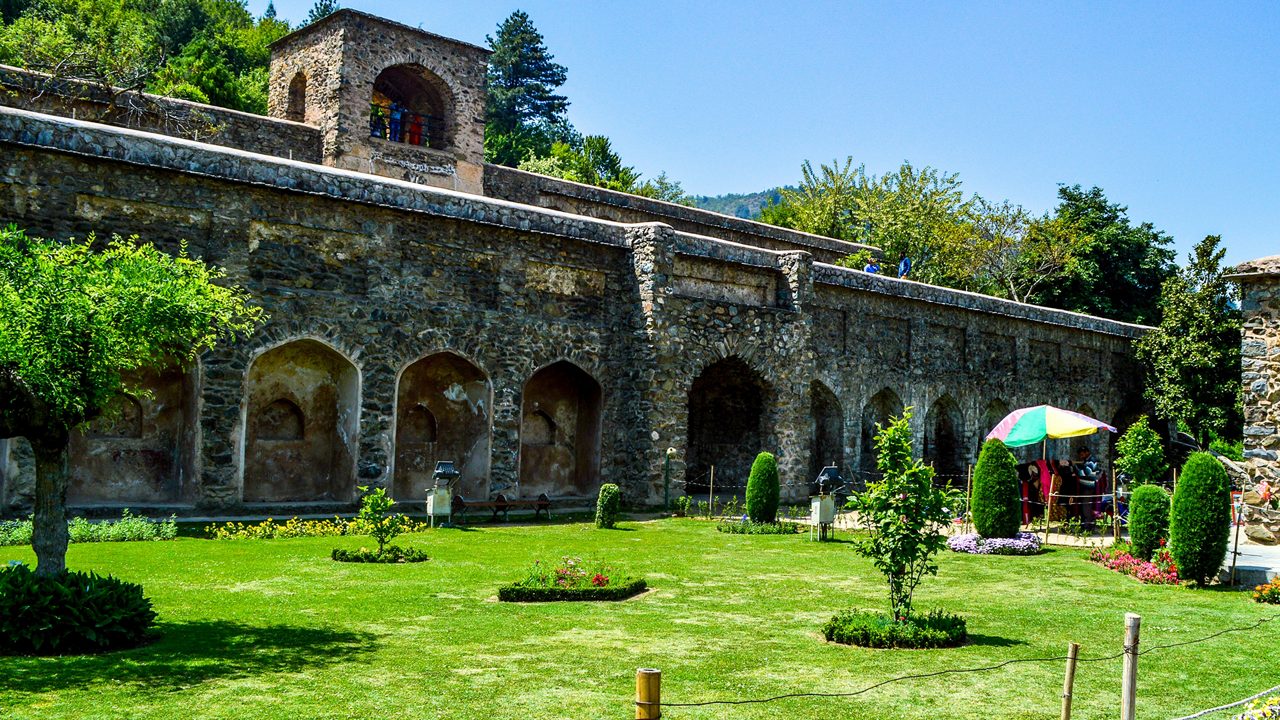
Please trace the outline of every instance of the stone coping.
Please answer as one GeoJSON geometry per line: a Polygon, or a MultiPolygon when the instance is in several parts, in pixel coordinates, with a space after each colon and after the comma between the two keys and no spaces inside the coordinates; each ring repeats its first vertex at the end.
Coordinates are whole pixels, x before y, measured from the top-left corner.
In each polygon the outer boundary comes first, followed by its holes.
{"type": "Polygon", "coordinates": [[[984,313],[1130,338],[1136,338],[1153,329],[1146,326],[1111,320],[1074,312],[1017,302],[971,292],[941,287],[913,281],[872,274],[854,269],[814,262],[813,282],[916,300],[926,303],[949,306],[984,313]]]}
{"type": "Polygon", "coordinates": [[[273,49],[294,39],[310,33],[337,20],[348,17],[352,17],[376,23],[443,41],[472,50],[482,52],[487,56],[491,55],[493,51],[485,47],[464,41],[430,32],[423,29],[388,19],[380,16],[350,8],[339,8],[332,13],[314,22],[304,25],[271,43],[266,47],[273,49]]]}
{"type": "Polygon", "coordinates": [[[1280,255],[1273,255],[1244,262],[1230,269],[1225,277],[1229,279],[1238,280],[1256,277],[1273,276],[1280,276],[1280,255]]]}
{"type": "Polygon", "coordinates": [[[485,163],[485,173],[510,173],[537,185],[539,190],[546,193],[644,213],[660,222],[665,218],[720,228],[731,231],[846,255],[866,249],[876,253],[882,252],[877,247],[830,238],[701,209],[552,177],[508,167],[485,163]]]}

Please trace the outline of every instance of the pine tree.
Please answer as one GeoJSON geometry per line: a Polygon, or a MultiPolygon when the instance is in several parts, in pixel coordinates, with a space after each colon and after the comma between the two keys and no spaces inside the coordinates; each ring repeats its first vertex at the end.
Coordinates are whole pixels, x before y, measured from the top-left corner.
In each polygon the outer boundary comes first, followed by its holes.
{"type": "Polygon", "coordinates": [[[263,14],[262,18],[270,20],[277,18],[277,14],[272,0],[269,0],[268,4],[263,14]]]}
{"type": "Polygon", "coordinates": [[[336,0],[317,0],[309,11],[304,25],[308,25],[320,20],[332,14],[341,8],[340,3],[336,0]]]}
{"type": "Polygon", "coordinates": [[[531,153],[541,157],[548,153],[551,143],[569,134],[565,113],[569,104],[567,97],[554,93],[567,79],[566,67],[553,62],[554,57],[548,50],[541,35],[524,11],[515,11],[498,26],[496,37],[487,35],[486,40],[493,52],[489,63],[486,141],[488,160],[514,167],[531,153]]]}

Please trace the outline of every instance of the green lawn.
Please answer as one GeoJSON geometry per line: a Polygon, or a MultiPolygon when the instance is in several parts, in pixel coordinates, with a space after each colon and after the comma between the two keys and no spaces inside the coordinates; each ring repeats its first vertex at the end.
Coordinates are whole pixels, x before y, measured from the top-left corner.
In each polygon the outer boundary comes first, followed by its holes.
{"type": "MultiPolygon", "coordinates": [[[[1082,550],[1058,550],[1031,558],[943,555],[940,577],[926,579],[918,595],[918,607],[941,606],[966,614],[974,642],[962,648],[930,651],[868,650],[825,644],[819,625],[839,608],[883,606],[882,580],[846,543],[815,544],[801,536],[729,536],[695,520],[663,520],[598,531],[588,524],[525,526],[484,525],[472,530],[437,530],[399,540],[431,551],[433,560],[412,566],[341,565],[327,558],[331,546],[360,547],[361,538],[89,544],[71,546],[68,564],[143,583],[159,611],[163,640],[143,648],[90,658],[0,658],[0,717],[7,718],[522,718],[633,718],[634,669],[643,665],[663,670],[663,695],[668,702],[747,698],[799,691],[851,691],[895,675],[983,665],[1011,658],[1062,655],[1069,640],[1081,642],[1083,658],[1119,651],[1125,611],[1142,613],[1144,646],[1194,638],[1276,614],[1276,608],[1256,605],[1244,593],[1147,586],[1087,563],[1082,550]],[[603,559],[647,576],[653,592],[622,603],[512,605],[495,602],[497,585],[520,576],[530,561],[564,554],[603,559]]],[[[1063,665],[1055,662],[890,685],[852,699],[799,699],[752,706],[666,710],[667,718],[1058,718],[1063,665]]],[[[1242,697],[1277,683],[1277,625],[1142,657],[1138,717],[1163,719],[1242,697]]],[[[1120,660],[1079,667],[1074,718],[1117,717],[1120,660]]],[[[0,548],[0,560],[33,560],[29,548],[0,548]]]]}

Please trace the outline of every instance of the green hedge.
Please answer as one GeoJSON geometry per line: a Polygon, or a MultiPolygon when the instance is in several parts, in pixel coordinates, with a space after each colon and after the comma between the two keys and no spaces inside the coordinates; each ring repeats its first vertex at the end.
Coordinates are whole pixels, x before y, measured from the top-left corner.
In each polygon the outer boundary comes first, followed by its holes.
{"type": "Polygon", "coordinates": [[[1179,476],[1171,506],[1169,543],[1172,555],[1181,577],[1204,585],[1217,576],[1226,556],[1230,530],[1230,493],[1228,476],[1221,463],[1208,453],[1198,451],[1190,456],[1179,476]]]}
{"type": "Polygon", "coordinates": [[[867,611],[849,611],[835,616],[823,626],[823,633],[828,641],[871,648],[938,648],[959,646],[967,640],[967,624],[962,616],[934,609],[925,615],[915,614],[906,620],[896,622],[882,613],[867,611]]]}
{"type": "Polygon", "coordinates": [[[761,535],[786,535],[797,534],[801,532],[801,527],[798,523],[788,522],[758,523],[750,520],[723,520],[718,522],[716,527],[719,532],[730,534],[761,535]]]}
{"type": "Polygon", "coordinates": [[[760,452],[752,464],[746,490],[746,509],[750,520],[759,523],[772,523],[776,521],[780,495],[780,488],[777,461],[773,454],[766,452],[760,452]]]}
{"type": "Polygon", "coordinates": [[[599,492],[595,520],[597,528],[609,529],[614,528],[619,517],[620,505],[620,489],[616,484],[610,483],[601,484],[599,492]]]}
{"type": "Polygon", "coordinates": [[[1130,501],[1128,519],[1129,533],[1135,556],[1145,560],[1150,560],[1162,540],[1168,538],[1171,502],[1169,495],[1163,488],[1155,485],[1142,485],[1133,491],[1130,501]]]}
{"type": "Polygon", "coordinates": [[[983,538],[1016,538],[1020,529],[1021,495],[1014,456],[999,439],[991,439],[984,444],[973,475],[971,512],[976,532],[983,538]]]}
{"type": "Polygon", "coordinates": [[[593,601],[614,601],[626,599],[647,590],[647,582],[641,578],[624,578],[605,587],[579,587],[571,588],[549,587],[530,587],[519,584],[509,584],[498,589],[498,600],[505,602],[593,601]]]}
{"type": "Polygon", "coordinates": [[[362,563],[413,563],[427,561],[429,558],[426,552],[415,548],[403,548],[392,545],[386,547],[381,551],[363,548],[355,551],[334,548],[331,554],[332,559],[339,562],[362,563]]]}
{"type": "Polygon", "coordinates": [[[95,652],[136,646],[145,641],[156,617],[150,600],[144,596],[141,586],[108,576],[104,577],[92,573],[70,572],[54,577],[39,577],[27,566],[18,564],[0,570],[0,654],[23,654],[54,655],[95,652]]]}

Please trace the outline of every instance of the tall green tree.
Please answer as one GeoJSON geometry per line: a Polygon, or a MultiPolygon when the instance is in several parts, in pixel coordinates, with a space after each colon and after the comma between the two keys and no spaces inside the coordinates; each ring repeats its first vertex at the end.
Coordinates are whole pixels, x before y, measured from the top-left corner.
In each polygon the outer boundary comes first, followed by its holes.
{"type": "Polygon", "coordinates": [[[1232,440],[1239,438],[1243,420],[1240,377],[1241,356],[1240,341],[1242,317],[1233,300],[1233,287],[1224,277],[1222,262],[1225,253],[1220,236],[1208,236],[1194,247],[1187,265],[1163,283],[1159,297],[1162,318],[1157,328],[1139,339],[1136,344],[1137,355],[1146,370],[1146,397],[1153,403],[1158,416],[1176,421],[1190,432],[1203,448],[1216,437],[1232,440]]]}
{"type": "Polygon", "coordinates": [[[341,6],[338,0],[317,0],[309,11],[306,19],[303,25],[309,25],[332,14],[341,8],[341,6]]]}
{"type": "Polygon", "coordinates": [[[488,74],[488,103],[486,111],[486,157],[492,162],[514,167],[531,155],[539,157],[548,156],[553,142],[566,140],[571,133],[565,114],[569,105],[568,98],[555,92],[567,79],[567,68],[555,62],[540,33],[525,12],[516,10],[499,25],[495,36],[485,37],[491,51],[488,74]]]}
{"type": "Polygon", "coordinates": [[[1154,324],[1160,319],[1159,299],[1162,283],[1173,274],[1175,253],[1169,246],[1172,239],[1149,223],[1135,224],[1128,217],[1126,207],[1109,201],[1101,188],[1095,187],[1085,190],[1079,185],[1058,188],[1059,203],[1054,213],[1055,218],[1075,229],[1079,236],[1070,260],[1061,276],[1052,283],[1040,287],[1031,297],[1036,303],[1133,323],[1154,324]]]}
{"type": "Polygon", "coordinates": [[[71,430],[103,414],[126,387],[123,376],[133,371],[172,364],[187,365],[220,340],[251,330],[261,318],[261,309],[250,307],[244,290],[222,285],[223,273],[181,253],[174,257],[133,239],[115,238],[104,246],[93,241],[59,243],[30,237],[11,227],[0,231],[0,437],[24,436],[30,441],[36,457],[36,484],[33,540],[39,574],[49,576],[64,573],[68,535],[65,507],[68,480],[67,445],[71,430]]]}

